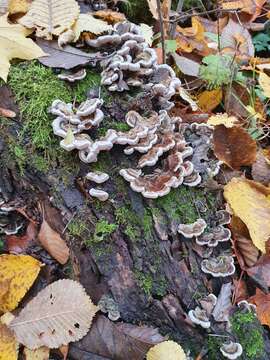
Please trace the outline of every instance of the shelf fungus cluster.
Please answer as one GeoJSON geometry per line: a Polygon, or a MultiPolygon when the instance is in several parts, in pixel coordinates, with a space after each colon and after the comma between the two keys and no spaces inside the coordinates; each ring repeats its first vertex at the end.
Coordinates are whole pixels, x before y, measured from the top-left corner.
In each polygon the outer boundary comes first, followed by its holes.
{"type": "Polygon", "coordinates": [[[6,201],[6,200],[2,194],[0,188],[0,234],[3,233],[7,235],[12,235],[17,234],[20,229],[22,228],[24,223],[22,217],[15,211],[15,207],[8,201],[6,201]]]}
{"type": "Polygon", "coordinates": [[[195,324],[200,326],[206,329],[210,328],[211,324],[210,318],[213,311],[217,302],[217,298],[214,294],[210,294],[204,298],[200,300],[200,305],[202,306],[198,306],[193,310],[189,310],[188,315],[189,319],[195,324]]]}

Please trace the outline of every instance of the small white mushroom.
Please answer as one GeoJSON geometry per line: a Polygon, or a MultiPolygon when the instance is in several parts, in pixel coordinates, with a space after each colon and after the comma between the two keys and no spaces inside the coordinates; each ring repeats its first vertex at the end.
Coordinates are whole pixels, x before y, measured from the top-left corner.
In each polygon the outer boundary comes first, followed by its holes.
{"type": "Polygon", "coordinates": [[[86,174],[86,179],[87,179],[94,182],[98,184],[101,184],[105,182],[109,179],[109,175],[105,173],[98,171],[94,172],[90,172],[86,174]]]}
{"type": "Polygon", "coordinates": [[[206,222],[202,218],[198,218],[194,223],[188,224],[179,224],[178,228],[178,232],[184,236],[184,237],[189,238],[196,237],[202,234],[207,226],[206,222]]]}
{"type": "Polygon", "coordinates": [[[220,350],[223,356],[227,358],[227,359],[234,360],[241,356],[243,351],[243,349],[240,343],[238,343],[230,341],[231,342],[225,343],[220,347],[220,350]]]}
{"type": "Polygon", "coordinates": [[[206,311],[200,308],[201,307],[196,307],[195,310],[191,310],[188,312],[188,316],[193,323],[201,326],[206,329],[211,327],[209,326],[211,325],[208,317],[206,311]]]}
{"type": "Polygon", "coordinates": [[[90,196],[97,198],[101,201],[103,202],[107,200],[108,200],[109,196],[110,195],[106,192],[105,191],[93,188],[92,187],[89,191],[90,196]]]}

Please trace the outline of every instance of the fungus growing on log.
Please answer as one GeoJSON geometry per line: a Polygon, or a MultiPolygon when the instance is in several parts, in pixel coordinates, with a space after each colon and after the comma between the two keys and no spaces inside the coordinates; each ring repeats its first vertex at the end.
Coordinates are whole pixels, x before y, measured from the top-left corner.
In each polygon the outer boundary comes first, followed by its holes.
{"type": "Polygon", "coordinates": [[[108,314],[108,318],[112,321],[116,321],[120,318],[120,314],[118,306],[112,297],[108,295],[103,295],[100,300],[99,299],[98,305],[101,311],[106,314],[107,312],[108,314]]]}
{"type": "Polygon", "coordinates": [[[187,238],[191,238],[199,236],[199,235],[203,234],[203,233],[207,226],[206,222],[203,219],[199,218],[199,219],[194,222],[195,223],[187,224],[180,224],[178,227],[178,232],[187,238]]]}
{"type": "Polygon", "coordinates": [[[200,308],[201,307],[197,307],[193,310],[191,310],[188,312],[188,316],[193,323],[199,325],[205,329],[210,328],[211,324],[208,316],[205,310],[200,308]]]}
{"type": "Polygon", "coordinates": [[[73,83],[77,81],[81,80],[85,78],[87,74],[86,70],[84,68],[77,71],[72,73],[73,72],[68,72],[60,74],[57,76],[60,80],[64,80],[68,82],[73,83]]]}
{"type": "Polygon", "coordinates": [[[85,177],[89,180],[98,184],[101,184],[105,182],[109,179],[109,175],[105,173],[98,171],[94,172],[91,172],[87,173],[85,177]]]}
{"type": "Polygon", "coordinates": [[[228,342],[223,344],[220,348],[220,350],[223,356],[227,358],[227,359],[234,360],[241,356],[243,352],[243,349],[240,343],[230,341],[228,342]]]}
{"type": "Polygon", "coordinates": [[[89,191],[90,196],[94,197],[103,202],[108,200],[109,196],[110,195],[106,192],[105,191],[93,188],[92,187],[89,191]]]}
{"type": "Polygon", "coordinates": [[[233,258],[234,257],[225,255],[221,255],[216,258],[214,258],[204,259],[201,264],[201,268],[204,273],[210,274],[214,277],[224,277],[232,275],[235,271],[235,267],[233,258]]]}

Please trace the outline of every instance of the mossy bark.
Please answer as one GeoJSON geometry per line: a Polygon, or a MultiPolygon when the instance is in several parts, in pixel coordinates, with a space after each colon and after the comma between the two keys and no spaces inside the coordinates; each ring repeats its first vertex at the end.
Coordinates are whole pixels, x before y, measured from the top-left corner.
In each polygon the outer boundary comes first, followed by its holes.
{"type": "MultiPolygon", "coordinates": [[[[90,72],[85,87],[81,84],[74,89],[58,81],[55,74],[35,63],[30,65],[20,65],[11,70],[10,84],[21,111],[21,116],[13,120],[1,119],[0,134],[1,167],[0,184],[1,190],[7,193],[9,197],[20,201],[26,209],[37,208],[37,202],[47,199],[61,212],[63,222],[66,226],[65,235],[72,252],[70,276],[74,276],[74,268],[78,267],[80,280],[93,300],[97,303],[103,294],[111,294],[119,307],[122,321],[157,326],[162,334],[167,335],[183,344],[184,348],[198,353],[203,346],[206,338],[205,332],[191,326],[186,322],[184,314],[187,310],[196,306],[196,301],[207,293],[207,276],[200,271],[200,258],[192,249],[191,242],[180,237],[176,230],[179,223],[190,223],[201,217],[209,220],[215,211],[219,197],[202,189],[193,189],[182,186],[163,198],[156,200],[146,200],[140,194],[133,192],[119,174],[119,169],[133,165],[136,158],[124,156],[121,146],[116,146],[112,151],[101,154],[97,163],[88,165],[81,163],[76,153],[65,153],[59,149],[58,139],[54,137],[50,125],[52,119],[46,110],[53,99],[58,97],[68,101],[85,98],[86,91],[98,85],[98,76],[90,72]],[[84,176],[91,169],[98,169],[110,174],[110,180],[104,184],[103,189],[111,195],[109,201],[102,203],[89,198],[86,193],[91,184],[85,181],[84,176]],[[45,83],[46,95],[39,96],[43,89],[40,80],[29,82],[32,75],[42,76],[45,83]],[[54,86],[50,87],[46,79],[54,86]]],[[[105,96],[105,110],[107,119],[103,126],[122,126],[125,113],[128,109],[141,110],[150,105],[142,94],[131,94],[112,97],[105,96]]]]}

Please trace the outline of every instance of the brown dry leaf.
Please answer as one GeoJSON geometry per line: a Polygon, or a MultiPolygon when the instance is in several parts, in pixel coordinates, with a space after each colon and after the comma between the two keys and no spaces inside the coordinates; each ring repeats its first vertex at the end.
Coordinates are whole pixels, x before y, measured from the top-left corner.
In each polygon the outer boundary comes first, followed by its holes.
{"type": "Polygon", "coordinates": [[[176,53],[172,53],[172,57],[174,58],[175,63],[178,68],[183,74],[191,76],[198,77],[199,73],[200,64],[197,62],[193,60],[187,58],[183,56],[181,56],[176,53]]]}
{"type": "Polygon", "coordinates": [[[167,39],[169,35],[169,17],[169,13],[171,8],[171,4],[172,0],[163,0],[161,7],[161,10],[164,21],[164,31],[165,39],[167,39]]]}
{"type": "Polygon", "coordinates": [[[222,31],[220,39],[220,43],[221,47],[227,54],[230,53],[233,55],[235,54],[248,57],[253,57],[255,52],[251,36],[248,30],[238,23],[231,19],[230,19],[228,23],[222,31]]]}
{"type": "Polygon", "coordinates": [[[21,13],[19,14],[25,14],[29,10],[32,0],[9,0],[9,4],[8,9],[10,15],[21,13]]]}
{"type": "Polygon", "coordinates": [[[266,252],[266,243],[270,236],[270,201],[269,199],[270,189],[258,183],[242,178],[233,178],[224,188],[224,196],[236,216],[240,218],[248,228],[250,236],[255,246],[264,253],[266,252]]]}
{"type": "Polygon", "coordinates": [[[0,116],[2,116],[8,118],[14,118],[16,117],[16,113],[14,111],[0,107],[0,116]]]}
{"type": "Polygon", "coordinates": [[[33,350],[27,349],[29,348],[24,348],[24,352],[25,360],[49,360],[50,350],[49,348],[45,347],[40,347],[40,348],[33,350]]]}
{"type": "Polygon", "coordinates": [[[100,314],[95,320],[88,334],[79,342],[71,345],[69,355],[75,359],[80,359],[84,356],[91,358],[101,357],[107,359],[128,360],[126,359],[138,360],[142,360],[147,352],[152,346],[165,340],[165,338],[159,334],[158,329],[145,326],[137,326],[132,324],[120,323],[114,323],[104,316],[100,314]]]}
{"type": "Polygon", "coordinates": [[[9,286],[8,290],[3,295],[1,299],[0,306],[0,311],[5,312],[14,310],[18,305],[19,302],[24,296],[32,285],[38,275],[40,268],[42,264],[34,258],[30,256],[26,255],[13,255],[0,255],[0,275],[1,281],[7,281],[9,286]]]}
{"type": "Polygon", "coordinates": [[[221,5],[223,10],[240,10],[253,16],[249,20],[250,22],[254,21],[261,13],[262,8],[266,1],[267,0],[240,0],[232,1],[228,0],[230,1],[223,1],[221,5]]]}
{"type": "Polygon", "coordinates": [[[30,222],[29,223],[27,227],[26,234],[22,236],[12,235],[10,235],[6,236],[6,238],[7,248],[9,253],[18,254],[23,253],[29,246],[29,245],[33,243],[36,238],[37,234],[37,227],[34,223],[30,222]]]}
{"type": "Polygon", "coordinates": [[[233,169],[238,169],[243,166],[251,165],[256,159],[256,141],[252,139],[250,135],[241,127],[237,127],[227,128],[223,125],[216,125],[214,131],[213,136],[214,152],[218,159],[222,161],[226,164],[233,169]]]}
{"type": "Polygon", "coordinates": [[[187,358],[181,346],[175,342],[168,340],[170,341],[165,341],[158,344],[151,348],[148,352],[146,356],[146,360],[186,360],[187,358]]]}
{"type": "Polygon", "coordinates": [[[220,125],[224,125],[227,128],[231,128],[238,124],[238,119],[234,116],[230,116],[226,113],[222,114],[217,114],[213,115],[208,119],[207,124],[214,126],[220,125]]]}
{"type": "Polygon", "coordinates": [[[69,345],[61,345],[63,346],[59,347],[59,349],[58,349],[62,356],[63,356],[63,360],[67,360],[67,358],[69,350],[69,345]]]}
{"type": "Polygon", "coordinates": [[[148,5],[151,13],[154,19],[158,20],[159,16],[158,17],[157,4],[157,0],[147,0],[148,5]]]}
{"type": "Polygon", "coordinates": [[[211,91],[206,90],[199,94],[198,99],[198,105],[201,110],[205,112],[210,112],[216,108],[220,103],[222,100],[223,93],[221,88],[216,88],[218,89],[210,90],[211,91]]]}
{"type": "Polygon", "coordinates": [[[27,14],[19,20],[20,24],[21,24],[27,28],[36,28],[36,36],[39,37],[44,38],[48,40],[52,40],[53,35],[58,36],[66,30],[71,28],[71,27],[79,16],[79,7],[78,3],[74,0],[34,0],[27,14]]]}
{"type": "Polygon", "coordinates": [[[89,297],[80,283],[70,280],[65,279],[54,282],[38,293],[36,297],[29,302],[16,318],[12,320],[8,326],[15,334],[17,340],[30,349],[36,349],[42,346],[50,348],[57,348],[61,346],[80,339],[85,336],[91,326],[92,320],[99,308],[94,305],[89,297]]]}
{"type": "Polygon", "coordinates": [[[0,323],[0,360],[17,360],[18,356],[19,344],[16,340],[12,332],[8,329],[6,325],[0,323]]]}
{"type": "Polygon", "coordinates": [[[94,16],[99,18],[105,21],[110,24],[114,24],[118,22],[122,22],[126,20],[126,16],[122,13],[108,9],[106,10],[100,10],[95,12],[94,15],[94,16]]]}
{"type": "Polygon", "coordinates": [[[259,285],[264,289],[268,290],[270,286],[270,275],[269,277],[270,269],[270,256],[268,255],[264,255],[259,258],[259,259],[254,266],[251,267],[246,269],[247,274],[259,285]]]}
{"type": "Polygon", "coordinates": [[[252,166],[252,174],[253,180],[261,183],[266,186],[270,184],[270,166],[268,158],[267,158],[262,150],[259,150],[257,153],[256,160],[252,166]]]}
{"type": "Polygon", "coordinates": [[[69,249],[66,243],[60,235],[60,234],[53,230],[45,219],[44,218],[38,235],[38,238],[42,246],[48,251],[51,256],[57,260],[60,264],[64,264],[68,261],[69,257],[69,249]]]}
{"type": "Polygon", "coordinates": [[[266,294],[258,288],[256,288],[256,294],[249,298],[248,301],[256,305],[256,311],[258,318],[262,325],[266,325],[270,328],[270,294],[266,294]]]}

